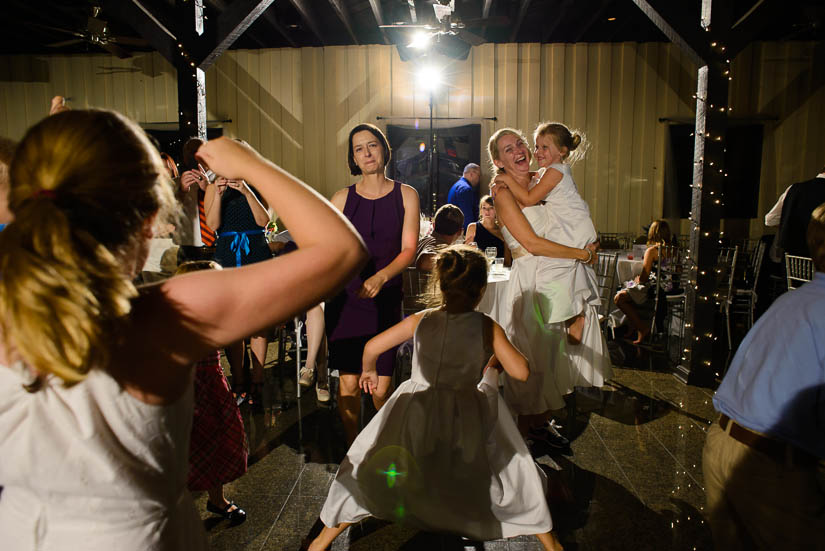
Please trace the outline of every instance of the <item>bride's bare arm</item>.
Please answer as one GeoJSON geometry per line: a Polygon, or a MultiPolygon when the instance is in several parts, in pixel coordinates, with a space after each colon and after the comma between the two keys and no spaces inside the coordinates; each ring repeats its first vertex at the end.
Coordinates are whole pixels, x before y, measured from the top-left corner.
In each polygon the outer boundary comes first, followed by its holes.
{"type": "Polygon", "coordinates": [[[519,208],[510,190],[505,188],[497,191],[495,199],[496,211],[499,219],[521,245],[529,252],[534,255],[556,258],[568,258],[583,261],[589,260],[593,255],[586,249],[573,248],[547,240],[536,235],[526,218],[519,208]]]}

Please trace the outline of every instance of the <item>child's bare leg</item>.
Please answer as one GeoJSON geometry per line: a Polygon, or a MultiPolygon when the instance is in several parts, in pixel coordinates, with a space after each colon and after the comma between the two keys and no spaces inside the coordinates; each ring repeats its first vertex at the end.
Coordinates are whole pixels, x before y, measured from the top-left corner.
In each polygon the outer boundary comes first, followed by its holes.
{"type": "Polygon", "coordinates": [[[546,551],[562,551],[563,549],[562,545],[558,540],[553,532],[545,532],[547,533],[536,534],[536,536],[542,544],[545,550],[546,551]]]}
{"type": "Polygon", "coordinates": [[[378,386],[372,394],[373,403],[377,411],[381,409],[381,408],[392,393],[392,378],[388,376],[379,376],[379,381],[378,386]]]}
{"type": "Polygon", "coordinates": [[[311,542],[307,548],[308,551],[322,551],[326,550],[340,533],[344,531],[351,524],[347,523],[342,523],[337,526],[332,528],[324,526],[320,534],[311,542]]]}
{"type": "Polygon", "coordinates": [[[580,344],[582,339],[584,329],[585,317],[583,313],[566,320],[567,328],[567,339],[569,344],[580,344]]]}

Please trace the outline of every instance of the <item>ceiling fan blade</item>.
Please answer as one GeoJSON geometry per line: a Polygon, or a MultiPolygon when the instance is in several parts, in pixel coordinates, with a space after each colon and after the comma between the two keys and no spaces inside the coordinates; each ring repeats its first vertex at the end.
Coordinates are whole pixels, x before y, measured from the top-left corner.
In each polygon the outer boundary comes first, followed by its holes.
{"type": "Polygon", "coordinates": [[[106,42],[98,45],[102,48],[121,59],[126,59],[134,56],[122,48],[111,42],[106,42]]]}
{"type": "Polygon", "coordinates": [[[457,34],[459,38],[472,45],[477,46],[486,43],[486,41],[483,37],[476,34],[468,31],[464,29],[457,29],[457,34]]]}
{"type": "Polygon", "coordinates": [[[408,28],[412,29],[417,28],[432,30],[434,28],[430,25],[422,24],[385,24],[383,25],[379,25],[379,28],[408,28]]]}
{"type": "Polygon", "coordinates": [[[27,22],[26,25],[50,31],[57,32],[74,36],[82,39],[86,36],[82,32],[70,30],[32,22],[27,22]]]}
{"type": "Polygon", "coordinates": [[[492,16],[485,18],[479,18],[463,19],[459,21],[467,27],[480,27],[501,26],[505,26],[511,24],[510,18],[506,16],[492,16]]]}
{"type": "Polygon", "coordinates": [[[107,40],[110,42],[129,46],[142,47],[149,47],[150,43],[146,40],[142,38],[135,37],[121,36],[115,36],[107,35],[107,40]]]}
{"type": "Polygon", "coordinates": [[[67,40],[48,44],[44,45],[47,47],[52,47],[57,48],[85,42],[85,40],[81,39],[71,39],[67,40]]]}

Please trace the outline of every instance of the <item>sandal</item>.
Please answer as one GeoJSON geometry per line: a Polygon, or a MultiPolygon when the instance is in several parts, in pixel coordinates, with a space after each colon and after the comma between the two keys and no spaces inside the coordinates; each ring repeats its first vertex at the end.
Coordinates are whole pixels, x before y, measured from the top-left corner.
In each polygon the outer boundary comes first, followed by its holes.
{"type": "Polygon", "coordinates": [[[243,523],[246,519],[246,512],[231,501],[229,501],[225,508],[221,508],[213,504],[207,500],[206,505],[207,512],[208,511],[229,520],[231,525],[237,525],[243,523]]]}

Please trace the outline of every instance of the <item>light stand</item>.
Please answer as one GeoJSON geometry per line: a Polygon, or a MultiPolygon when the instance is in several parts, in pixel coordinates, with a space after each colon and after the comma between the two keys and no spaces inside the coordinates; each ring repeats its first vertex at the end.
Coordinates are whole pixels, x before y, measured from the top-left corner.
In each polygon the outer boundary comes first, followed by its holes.
{"type": "Polygon", "coordinates": [[[434,121],[434,95],[435,89],[441,84],[441,69],[431,65],[421,67],[418,73],[419,84],[427,88],[429,95],[429,114],[428,153],[427,159],[428,173],[428,177],[427,192],[430,199],[429,206],[425,200],[424,210],[429,212],[431,216],[435,214],[437,203],[437,190],[435,184],[435,168],[434,155],[436,155],[436,138],[434,134],[433,119],[434,121]]]}

